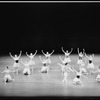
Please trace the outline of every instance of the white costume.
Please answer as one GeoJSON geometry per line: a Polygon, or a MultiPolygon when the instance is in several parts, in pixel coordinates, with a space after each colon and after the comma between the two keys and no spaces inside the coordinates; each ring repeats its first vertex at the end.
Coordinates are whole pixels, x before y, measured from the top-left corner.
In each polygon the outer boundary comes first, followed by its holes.
{"type": "Polygon", "coordinates": [[[12,53],[9,53],[12,58],[14,59],[14,63],[13,68],[14,68],[14,72],[17,72],[18,74],[19,64],[19,59],[21,55],[22,50],[21,52],[20,50],[20,55],[18,57],[16,54],[14,58],[11,54],[12,53]]]}
{"type": "Polygon", "coordinates": [[[89,68],[92,73],[93,71],[93,70],[95,67],[93,63],[93,61],[94,53],[92,58],[91,54],[90,57],[86,56],[87,57],[89,61],[87,66],[88,70],[89,68]]]}
{"type": "Polygon", "coordinates": [[[29,68],[27,67],[25,67],[23,71],[23,74],[26,75],[30,75],[31,73],[29,68]]]}
{"type": "Polygon", "coordinates": [[[80,70],[82,74],[86,74],[87,72],[87,70],[83,67],[85,66],[85,62],[82,61],[80,64],[79,68],[79,72],[80,70]]]}
{"type": "Polygon", "coordinates": [[[45,59],[42,60],[41,57],[42,56],[39,56],[41,61],[42,61],[43,64],[43,65],[40,71],[42,72],[40,73],[47,73],[49,70],[48,60],[49,58],[45,60],[45,59]]]}
{"type": "Polygon", "coordinates": [[[79,52],[79,57],[77,63],[77,64],[81,64],[83,60],[82,56],[83,58],[83,54],[80,54],[79,52]]]}
{"type": "Polygon", "coordinates": [[[29,63],[30,66],[34,65],[36,63],[32,60],[30,60],[29,63]]]}
{"type": "Polygon", "coordinates": [[[99,73],[96,78],[97,79],[95,80],[100,82],[100,68],[98,71],[99,73]]]}
{"type": "Polygon", "coordinates": [[[49,70],[48,66],[43,66],[41,69],[42,74],[43,73],[47,73],[49,70]]]}
{"type": "Polygon", "coordinates": [[[81,64],[82,63],[82,59],[78,59],[77,64],[81,64]]]}
{"type": "Polygon", "coordinates": [[[86,74],[87,72],[87,70],[83,67],[82,67],[78,70],[80,70],[82,74],[86,74]]]}
{"type": "Polygon", "coordinates": [[[24,71],[23,69],[23,74],[26,75],[30,75],[31,73],[30,69],[29,62],[24,62],[26,63],[21,62],[25,65],[24,71]]]}
{"type": "Polygon", "coordinates": [[[73,80],[72,84],[77,85],[78,84],[79,85],[83,85],[80,79],[81,75],[82,75],[81,72],[76,72],[77,75],[76,76],[73,80]]]}
{"type": "Polygon", "coordinates": [[[14,58],[15,63],[14,61],[14,66],[12,67],[16,67],[14,68],[19,67],[19,57],[18,57],[14,58]]]}
{"type": "Polygon", "coordinates": [[[49,66],[47,64],[47,60],[44,60],[42,61],[43,65],[41,69],[42,74],[43,73],[47,73],[49,70],[49,66]]]}
{"type": "Polygon", "coordinates": [[[100,81],[100,74],[98,74],[96,78],[96,81],[100,81]]]}
{"type": "Polygon", "coordinates": [[[70,53],[65,52],[65,60],[67,63],[71,62],[70,56],[69,58],[70,53]]]}
{"type": "Polygon", "coordinates": [[[65,58],[63,62],[61,63],[65,64],[63,63],[67,63],[71,62],[71,60],[69,56],[71,53],[73,49],[71,47],[71,51],[69,53],[67,49],[66,52],[63,50],[63,47],[61,48],[64,54],[65,54],[65,58]]]}
{"type": "Polygon", "coordinates": [[[63,63],[67,63],[71,62],[71,61],[70,57],[65,57],[64,61],[63,62],[63,63]]]}
{"type": "Polygon", "coordinates": [[[26,55],[30,58],[29,65],[33,72],[33,66],[35,63],[33,60],[33,59],[37,52],[37,49],[36,51],[33,55],[31,52],[29,56],[26,51],[26,55]]]}
{"type": "Polygon", "coordinates": [[[94,62],[88,63],[87,69],[88,68],[91,69],[91,70],[95,68],[94,64],[93,63],[94,62]]]}
{"type": "Polygon", "coordinates": [[[52,63],[51,62],[50,58],[48,58],[46,59],[48,64],[52,63]]]}
{"type": "Polygon", "coordinates": [[[5,71],[2,71],[6,73],[4,77],[4,81],[7,82],[13,81],[15,79],[12,79],[12,78],[9,73],[10,73],[10,70],[3,70],[5,71]]]}

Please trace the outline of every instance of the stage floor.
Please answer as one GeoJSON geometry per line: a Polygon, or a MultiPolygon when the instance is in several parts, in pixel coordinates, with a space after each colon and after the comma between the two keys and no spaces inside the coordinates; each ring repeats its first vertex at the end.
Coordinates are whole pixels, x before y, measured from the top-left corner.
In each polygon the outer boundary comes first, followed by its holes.
{"type": "MultiPolygon", "coordinates": [[[[0,96],[99,96],[100,94],[100,83],[96,82],[95,80],[97,73],[91,76],[87,76],[89,77],[87,78],[82,77],[81,80],[83,82],[84,86],[67,86],[62,83],[63,78],[62,74],[60,70],[60,66],[56,64],[61,62],[58,57],[60,56],[58,55],[52,55],[51,58],[52,64],[51,62],[50,71],[46,74],[40,73],[39,71],[42,66],[42,64],[38,56],[40,55],[38,55],[32,60],[34,60],[36,64],[34,66],[34,71],[31,76],[24,76],[22,73],[24,66],[20,61],[20,73],[18,75],[13,73],[11,73],[11,76],[16,80],[13,82],[11,82],[7,84],[4,84],[3,80],[4,76],[4,74],[0,73],[0,96]]],[[[12,68],[14,62],[12,58],[10,56],[0,57],[0,71],[2,71],[4,70],[6,65],[8,65],[12,70],[13,66],[12,68]]],[[[71,55],[70,57],[72,62],[69,64],[72,65],[77,71],[78,67],[77,63],[78,55],[71,55]]],[[[95,71],[100,64],[100,55],[95,55],[94,62],[94,64],[96,67],[95,71]]],[[[69,83],[74,78],[75,74],[71,72],[70,71],[68,78],[69,83]]],[[[27,61],[30,59],[26,56],[21,56],[22,59],[27,61]]],[[[64,55],[59,55],[63,57],[64,59],[64,55]]],[[[87,66],[88,61],[88,59],[86,64],[87,66]]],[[[44,59],[44,56],[43,57],[44,59]]]]}

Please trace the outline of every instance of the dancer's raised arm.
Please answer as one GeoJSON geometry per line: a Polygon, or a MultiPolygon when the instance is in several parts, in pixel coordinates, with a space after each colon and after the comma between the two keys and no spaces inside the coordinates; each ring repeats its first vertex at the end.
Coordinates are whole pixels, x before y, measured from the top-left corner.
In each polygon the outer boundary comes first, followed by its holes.
{"type": "Polygon", "coordinates": [[[83,49],[83,53],[85,56],[85,49],[83,49]]]}
{"type": "Polygon", "coordinates": [[[11,54],[11,52],[9,52],[9,54],[14,60],[14,58],[11,54]]]}
{"type": "Polygon", "coordinates": [[[51,56],[54,52],[54,49],[50,54],[51,56]]]}
{"type": "Polygon", "coordinates": [[[89,58],[85,52],[85,56],[89,59],[89,58]]]}
{"type": "Polygon", "coordinates": [[[20,53],[18,57],[20,57],[22,53],[22,51],[20,51],[20,53]]]}
{"type": "Polygon", "coordinates": [[[35,56],[37,52],[37,50],[36,50],[33,56],[35,56]]]}
{"type": "Polygon", "coordinates": [[[71,48],[71,51],[69,53],[70,55],[73,50],[73,48],[71,48]]]}
{"type": "Polygon", "coordinates": [[[26,52],[26,54],[29,58],[31,56],[26,52]]]}
{"type": "Polygon", "coordinates": [[[61,49],[63,52],[64,53],[66,53],[63,48],[62,46],[61,49]]]}
{"type": "Polygon", "coordinates": [[[79,55],[79,48],[77,48],[77,51],[79,55]]]}
{"type": "Polygon", "coordinates": [[[44,50],[41,50],[44,55],[47,55],[42,51],[44,50]]]}

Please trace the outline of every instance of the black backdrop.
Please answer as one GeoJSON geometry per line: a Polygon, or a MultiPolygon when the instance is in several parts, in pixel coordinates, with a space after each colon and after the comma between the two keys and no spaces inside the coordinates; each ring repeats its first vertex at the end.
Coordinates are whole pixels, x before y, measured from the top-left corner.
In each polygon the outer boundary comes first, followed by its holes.
{"type": "Polygon", "coordinates": [[[22,50],[24,54],[27,50],[27,52],[33,52],[33,54],[37,48],[39,54],[43,48],[44,52],[49,51],[50,53],[53,49],[55,50],[55,54],[62,53],[61,49],[62,45],[66,51],[66,49],[70,50],[70,48],[74,48],[74,49],[73,53],[77,53],[77,52],[76,48],[79,47],[81,51],[84,47],[85,48],[87,53],[100,53],[100,44],[99,46],[100,40],[100,3],[0,3],[0,54],[7,54],[10,52],[15,53],[19,53],[20,50],[22,50]]]}

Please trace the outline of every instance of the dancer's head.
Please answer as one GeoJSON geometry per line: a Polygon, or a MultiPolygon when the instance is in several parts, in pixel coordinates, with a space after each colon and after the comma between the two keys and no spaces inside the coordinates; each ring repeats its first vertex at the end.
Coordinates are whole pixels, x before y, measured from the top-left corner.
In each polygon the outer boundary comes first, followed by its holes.
{"type": "Polygon", "coordinates": [[[49,55],[49,52],[46,52],[47,55],[49,55]]]}
{"type": "Polygon", "coordinates": [[[83,55],[83,53],[81,52],[78,54],[83,55]]]}
{"type": "Polygon", "coordinates": [[[66,53],[68,53],[68,50],[66,50],[66,53]]]}
{"type": "Polygon", "coordinates": [[[30,53],[30,57],[31,56],[34,54],[30,53]]]}
{"type": "Polygon", "coordinates": [[[17,55],[15,53],[15,58],[17,58],[17,55]]]}

